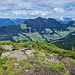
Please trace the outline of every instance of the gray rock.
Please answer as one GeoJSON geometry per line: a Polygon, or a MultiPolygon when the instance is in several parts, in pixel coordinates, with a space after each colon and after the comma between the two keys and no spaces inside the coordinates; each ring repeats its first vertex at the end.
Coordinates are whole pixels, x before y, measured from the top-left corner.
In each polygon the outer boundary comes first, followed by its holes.
{"type": "Polygon", "coordinates": [[[59,61],[55,55],[54,54],[50,54],[52,55],[49,57],[51,57],[51,61],[54,62],[59,62],[59,61]]]}
{"type": "Polygon", "coordinates": [[[27,50],[26,49],[25,54],[30,57],[35,58],[34,52],[36,51],[32,50],[27,50]]]}
{"type": "Polygon", "coordinates": [[[6,57],[9,58],[16,58],[18,62],[19,61],[27,58],[27,55],[23,54],[25,53],[20,51],[20,50],[14,50],[16,51],[2,53],[1,58],[8,56],[6,57]]]}
{"type": "Polygon", "coordinates": [[[3,50],[13,50],[13,46],[11,44],[9,45],[2,45],[1,48],[3,50]]]}
{"type": "Polygon", "coordinates": [[[7,57],[10,56],[11,53],[9,52],[4,52],[6,53],[2,53],[1,58],[7,57]]]}
{"type": "Polygon", "coordinates": [[[26,69],[25,68],[25,72],[28,73],[30,71],[26,69]]]}
{"type": "Polygon", "coordinates": [[[17,58],[18,61],[28,58],[27,57],[24,53],[25,52],[21,52],[20,50],[16,50],[12,52],[11,53],[10,57],[9,55],[8,58],[13,57],[17,58]]]}
{"type": "Polygon", "coordinates": [[[53,53],[52,55],[51,53],[50,58],[46,58],[45,61],[50,62],[59,62],[59,61],[55,55],[53,53]]]}

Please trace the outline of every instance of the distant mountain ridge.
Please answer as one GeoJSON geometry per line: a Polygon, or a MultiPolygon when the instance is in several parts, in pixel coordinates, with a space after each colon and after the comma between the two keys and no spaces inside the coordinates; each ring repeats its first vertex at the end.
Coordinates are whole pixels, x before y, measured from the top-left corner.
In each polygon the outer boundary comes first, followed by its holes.
{"type": "Polygon", "coordinates": [[[0,22],[0,26],[7,26],[12,25],[16,25],[16,23],[10,19],[1,19],[0,22]]]}
{"type": "Polygon", "coordinates": [[[22,19],[18,18],[14,19],[8,18],[0,18],[0,26],[8,26],[12,25],[10,26],[14,25],[18,25],[23,23],[26,19],[22,19]]]}
{"type": "Polygon", "coordinates": [[[49,19],[39,17],[38,18],[32,19],[22,20],[20,23],[23,21],[24,21],[23,23],[18,25],[14,25],[4,26],[0,27],[0,41],[4,40],[17,41],[15,42],[20,41],[29,41],[31,39],[33,41],[51,41],[63,38],[74,35],[75,33],[75,21],[71,21],[63,23],[63,24],[56,20],[52,18],[47,18],[49,19]],[[31,30],[29,30],[29,27],[31,27],[31,30]],[[29,34],[29,31],[31,31],[31,34],[29,34]]]}
{"type": "Polygon", "coordinates": [[[49,28],[53,30],[56,29],[61,30],[62,29],[63,30],[65,28],[64,25],[55,20],[56,19],[48,18],[49,19],[39,17],[35,19],[29,19],[24,22],[24,24],[27,24],[27,26],[33,28],[31,29],[35,29],[40,32],[44,30],[45,28],[49,28]]]}

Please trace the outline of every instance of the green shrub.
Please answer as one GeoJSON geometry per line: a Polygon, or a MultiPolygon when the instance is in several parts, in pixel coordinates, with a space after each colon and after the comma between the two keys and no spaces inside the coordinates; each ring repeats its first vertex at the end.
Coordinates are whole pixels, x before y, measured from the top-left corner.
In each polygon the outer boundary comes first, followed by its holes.
{"type": "Polygon", "coordinates": [[[64,75],[70,75],[67,71],[64,75]]]}
{"type": "Polygon", "coordinates": [[[0,57],[2,53],[2,52],[1,50],[0,53],[0,57]]]}
{"type": "Polygon", "coordinates": [[[75,60],[73,59],[70,60],[71,64],[75,65],[75,60]]]}
{"type": "Polygon", "coordinates": [[[18,50],[19,49],[17,45],[15,44],[14,43],[13,48],[14,50],[18,50]]]}

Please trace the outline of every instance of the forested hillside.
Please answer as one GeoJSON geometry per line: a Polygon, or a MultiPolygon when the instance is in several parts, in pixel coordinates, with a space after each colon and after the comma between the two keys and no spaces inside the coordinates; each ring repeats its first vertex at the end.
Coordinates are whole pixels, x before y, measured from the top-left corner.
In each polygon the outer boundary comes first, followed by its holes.
{"type": "Polygon", "coordinates": [[[75,51],[75,35],[70,37],[64,38],[53,43],[55,44],[55,45],[61,48],[71,50],[75,51]]]}
{"type": "Polygon", "coordinates": [[[1,36],[0,41],[11,41],[15,42],[22,41],[30,41],[28,40],[35,41],[46,41],[46,42],[55,40],[63,38],[70,36],[75,35],[75,22],[74,21],[64,22],[66,23],[61,23],[52,18],[47,18],[49,19],[39,17],[35,19],[31,19],[25,20],[23,24],[17,25],[4,26],[0,27],[0,38],[1,36]]]}

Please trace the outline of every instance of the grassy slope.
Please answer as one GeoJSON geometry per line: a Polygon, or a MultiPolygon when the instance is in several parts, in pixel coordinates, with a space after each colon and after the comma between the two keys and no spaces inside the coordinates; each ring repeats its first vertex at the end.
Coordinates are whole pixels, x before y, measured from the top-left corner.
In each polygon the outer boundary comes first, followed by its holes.
{"type": "MultiPolygon", "coordinates": [[[[3,72],[2,67],[2,66],[6,66],[9,68],[7,69],[8,75],[14,75],[20,73],[22,69],[30,69],[34,67],[30,64],[28,65],[24,65],[26,64],[24,63],[31,62],[39,63],[41,66],[49,68],[49,69],[54,71],[61,72],[65,73],[66,71],[66,70],[65,66],[61,63],[57,62],[59,63],[55,63],[53,64],[49,62],[46,62],[45,59],[46,58],[50,56],[50,54],[54,53],[58,58],[68,57],[75,58],[75,52],[71,51],[66,51],[68,50],[61,49],[57,47],[56,46],[49,43],[39,42],[35,43],[37,42],[31,42],[32,46],[33,46],[33,50],[34,48],[36,52],[34,53],[37,58],[38,59],[35,59],[28,57],[28,59],[20,61],[21,62],[17,62],[21,65],[21,68],[19,69],[13,69],[13,62],[15,62],[11,59],[7,59],[7,58],[0,59],[0,75],[2,75],[3,72]],[[41,57],[40,52],[45,53],[46,56],[42,56],[41,57]]],[[[0,46],[4,44],[12,44],[14,46],[14,50],[17,49],[18,49],[18,50],[26,47],[31,43],[28,42],[23,43],[19,43],[5,42],[0,42],[0,46]]],[[[75,60],[71,60],[71,61],[74,65],[75,61],[75,60]]]]}

